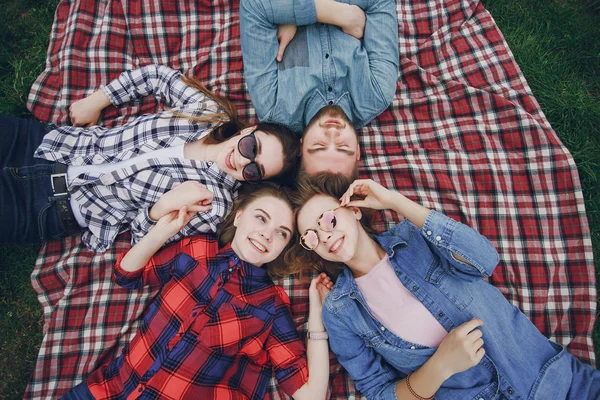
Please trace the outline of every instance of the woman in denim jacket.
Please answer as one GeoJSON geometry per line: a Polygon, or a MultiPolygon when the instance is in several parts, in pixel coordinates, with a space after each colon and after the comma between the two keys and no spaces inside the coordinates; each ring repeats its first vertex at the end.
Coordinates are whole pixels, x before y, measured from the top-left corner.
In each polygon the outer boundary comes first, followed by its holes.
{"type": "Polygon", "coordinates": [[[348,187],[349,182],[341,177],[321,176],[301,183],[300,193],[295,202],[299,207],[297,221],[303,249],[298,244],[291,255],[295,262],[327,269],[345,264],[323,306],[323,319],[330,338],[330,346],[361,392],[369,399],[426,398],[451,399],[600,399],[600,374],[594,369],[581,363],[561,346],[545,338],[520,310],[508,302],[498,290],[483,279],[490,276],[498,262],[498,254],[490,242],[472,228],[413,202],[398,192],[390,191],[371,180],[357,180],[348,187]],[[380,236],[372,236],[362,222],[369,209],[392,209],[406,219],[380,236]],[[362,200],[353,200],[357,194],[362,200]]]}

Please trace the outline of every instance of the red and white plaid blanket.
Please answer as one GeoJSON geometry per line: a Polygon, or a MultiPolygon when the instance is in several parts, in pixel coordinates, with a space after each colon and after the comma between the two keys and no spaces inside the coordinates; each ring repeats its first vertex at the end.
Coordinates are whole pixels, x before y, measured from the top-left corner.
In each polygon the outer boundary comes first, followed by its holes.
{"type": "MultiPolygon", "coordinates": [[[[398,2],[400,68],[396,96],[390,108],[361,132],[363,174],[403,193],[426,206],[441,211],[478,229],[496,245],[502,261],[491,280],[513,304],[518,305],[545,335],[564,345],[584,362],[595,363],[591,335],[596,313],[596,294],[592,248],[577,169],[572,158],[549,125],[493,19],[478,0],[416,0],[398,2]]],[[[50,39],[47,66],[31,89],[28,106],[38,119],[66,124],[68,106],[126,70],[152,63],[168,65],[198,77],[207,87],[231,99],[246,119],[255,119],[244,81],[239,35],[238,0],[161,0],[106,0],[102,1],[62,0],[58,7],[50,39]]],[[[154,294],[147,291],[129,292],[114,285],[110,278],[116,254],[127,247],[127,238],[121,238],[112,251],[98,255],[85,250],[77,237],[44,245],[31,279],[45,312],[44,339],[25,398],[57,398],[114,355],[135,333],[136,321],[154,294]]],[[[113,126],[141,113],[154,112],[160,105],[151,97],[140,102],[104,112],[104,124],[113,126]]],[[[299,329],[306,318],[307,282],[291,277],[278,281],[289,292],[299,329]]],[[[346,374],[332,358],[331,399],[355,398],[359,396],[346,374]]],[[[386,212],[381,228],[393,224],[398,217],[386,212]]],[[[273,398],[286,397],[272,385],[273,398]]]]}

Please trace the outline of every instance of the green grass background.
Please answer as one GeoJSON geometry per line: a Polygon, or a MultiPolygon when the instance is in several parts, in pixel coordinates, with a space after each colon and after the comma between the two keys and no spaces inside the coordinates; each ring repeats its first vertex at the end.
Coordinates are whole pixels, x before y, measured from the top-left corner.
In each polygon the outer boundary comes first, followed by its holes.
{"type": "MultiPolygon", "coordinates": [[[[544,112],[563,142],[571,152],[579,168],[594,249],[596,272],[600,271],[600,20],[600,0],[564,0],[560,1],[518,0],[485,0],[484,4],[494,17],[504,35],[544,112]]],[[[39,246],[0,246],[0,399],[21,399],[32,370],[42,337],[42,313],[29,280],[39,246]]],[[[0,20],[0,113],[23,116],[28,115],[25,105],[27,94],[32,83],[43,69],[50,31],[57,0],[3,0],[2,10],[3,16],[0,20]]],[[[600,361],[600,330],[597,326],[594,332],[596,356],[600,361]]]]}

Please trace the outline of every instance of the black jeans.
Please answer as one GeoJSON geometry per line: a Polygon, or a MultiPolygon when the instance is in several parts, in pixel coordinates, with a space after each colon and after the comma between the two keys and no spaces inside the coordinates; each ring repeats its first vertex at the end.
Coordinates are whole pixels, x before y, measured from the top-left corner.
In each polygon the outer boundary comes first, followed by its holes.
{"type": "Polygon", "coordinates": [[[34,152],[40,144],[44,135],[53,128],[45,125],[35,120],[0,115],[0,243],[37,243],[68,236],[62,225],[56,209],[55,198],[52,191],[51,179],[54,163],[49,161],[33,157],[34,152]]]}

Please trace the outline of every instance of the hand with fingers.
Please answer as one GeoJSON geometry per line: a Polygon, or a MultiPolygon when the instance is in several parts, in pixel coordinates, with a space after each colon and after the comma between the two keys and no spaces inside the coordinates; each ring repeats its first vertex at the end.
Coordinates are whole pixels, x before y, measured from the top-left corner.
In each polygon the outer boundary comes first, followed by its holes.
{"type": "Polygon", "coordinates": [[[392,199],[392,192],[381,185],[370,179],[360,179],[354,181],[340,199],[340,206],[357,207],[362,207],[379,210],[391,208],[390,203],[392,199]],[[355,195],[362,198],[353,200],[351,197],[355,195]]]}
{"type": "Polygon", "coordinates": [[[104,94],[102,90],[98,90],[91,95],[75,102],[70,106],[69,113],[72,125],[78,127],[88,127],[97,124],[101,113],[104,108],[110,105],[110,101],[106,95],[104,94]]]}
{"type": "Polygon", "coordinates": [[[285,24],[283,25],[279,25],[277,31],[277,37],[279,44],[278,51],[276,57],[277,63],[282,61],[285,50],[290,42],[291,42],[295,35],[297,30],[297,26],[293,24],[285,24]]]}
{"type": "Polygon", "coordinates": [[[187,206],[189,212],[197,213],[209,211],[212,209],[211,203],[213,199],[213,193],[208,190],[206,186],[196,181],[186,181],[176,186],[172,189],[161,196],[160,198],[149,211],[150,218],[156,221],[171,212],[180,210],[182,207],[187,206]]]}
{"type": "Polygon", "coordinates": [[[327,274],[323,272],[316,277],[312,279],[309,289],[309,297],[310,305],[321,309],[323,303],[327,295],[330,291],[333,286],[333,284],[327,274]]]}
{"type": "Polygon", "coordinates": [[[486,353],[483,347],[484,342],[482,338],[483,334],[478,327],[484,325],[483,321],[475,318],[466,322],[449,332],[448,334],[440,344],[430,361],[435,362],[439,369],[441,375],[446,379],[455,374],[465,371],[478,364],[486,353]]]}
{"type": "Polygon", "coordinates": [[[166,214],[159,219],[154,227],[150,231],[147,235],[153,235],[160,238],[164,244],[165,242],[179,232],[183,227],[189,223],[192,218],[196,215],[196,211],[191,211],[188,206],[183,206],[180,210],[172,211],[166,214]]]}

